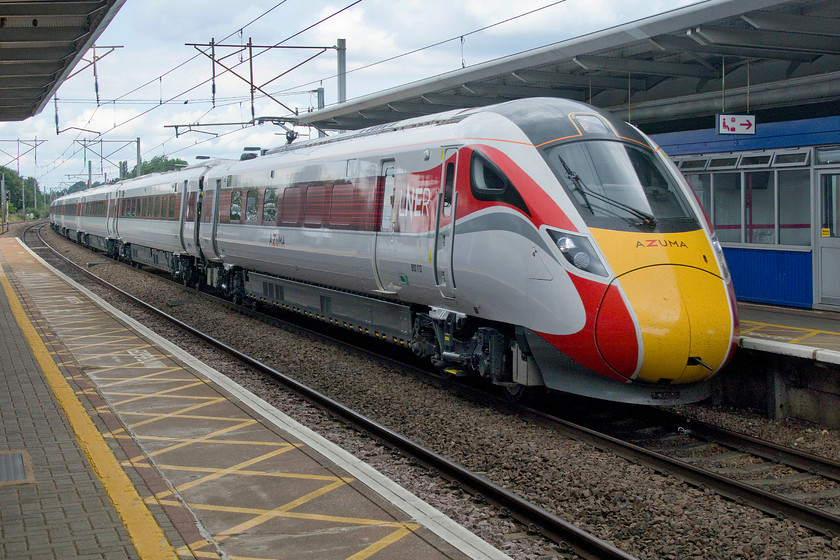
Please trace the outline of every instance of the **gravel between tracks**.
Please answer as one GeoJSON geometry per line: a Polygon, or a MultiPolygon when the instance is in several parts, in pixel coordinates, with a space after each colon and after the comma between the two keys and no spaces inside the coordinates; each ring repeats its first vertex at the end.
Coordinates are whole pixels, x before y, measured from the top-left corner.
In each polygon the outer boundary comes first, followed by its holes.
{"type": "MultiPolygon", "coordinates": [[[[481,474],[641,559],[827,559],[840,557],[840,538],[827,539],[796,525],[720,498],[711,491],[693,488],[677,480],[571,440],[522,419],[463,402],[447,392],[426,385],[397,368],[294,332],[269,326],[209,304],[174,284],[133,273],[132,269],[63,240],[44,228],[43,235],[78,263],[95,263],[96,274],[189,323],[202,325],[208,333],[441,454],[481,474]]],[[[100,290],[93,291],[295,418],[333,440],[516,559],[567,558],[576,557],[547,542],[524,534],[519,526],[474,501],[438,477],[433,477],[305,404],[260,375],[239,366],[230,359],[100,290]]],[[[840,433],[797,422],[774,422],[753,415],[692,405],[680,410],[705,421],[840,460],[840,433]]]]}

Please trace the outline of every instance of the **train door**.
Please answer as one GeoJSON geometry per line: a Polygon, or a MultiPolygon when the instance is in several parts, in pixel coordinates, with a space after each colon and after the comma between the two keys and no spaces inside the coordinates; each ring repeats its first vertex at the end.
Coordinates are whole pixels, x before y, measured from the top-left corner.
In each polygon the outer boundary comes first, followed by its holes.
{"type": "Polygon", "coordinates": [[[120,237],[119,229],[120,225],[120,216],[123,210],[124,200],[124,193],[121,188],[114,192],[115,201],[114,204],[115,205],[113,223],[113,236],[117,239],[121,238],[120,237]]]}
{"type": "Polygon", "coordinates": [[[817,303],[836,306],[840,305],[840,172],[833,170],[819,173],[820,207],[820,217],[821,225],[817,236],[816,245],[819,271],[817,281],[817,303]]]}
{"type": "Polygon", "coordinates": [[[116,207],[114,199],[116,194],[109,191],[106,195],[106,238],[110,239],[115,237],[115,221],[116,207]]]}
{"type": "Polygon", "coordinates": [[[434,245],[432,253],[435,282],[442,296],[446,298],[455,298],[456,286],[453,268],[454,242],[456,211],[458,195],[456,182],[458,153],[457,147],[444,148],[442,177],[441,188],[437,196],[434,245]]]}
{"type": "Polygon", "coordinates": [[[379,179],[382,183],[381,190],[383,196],[380,227],[374,237],[374,246],[372,250],[374,277],[377,283],[378,291],[389,293],[393,293],[387,282],[383,282],[383,272],[382,267],[386,260],[386,255],[390,253],[389,246],[393,241],[397,209],[394,205],[396,180],[395,163],[393,159],[381,161],[379,179]]]}
{"type": "Polygon", "coordinates": [[[189,233],[186,231],[187,227],[184,217],[187,186],[187,181],[184,181],[183,186],[176,182],[172,184],[173,190],[177,199],[179,192],[179,187],[180,185],[181,205],[178,216],[179,224],[178,244],[182,253],[189,253],[186,241],[189,237],[189,233]]]}
{"type": "Polygon", "coordinates": [[[227,183],[227,177],[212,179],[212,183],[204,186],[205,188],[216,189],[212,197],[212,213],[210,217],[209,247],[203,248],[207,257],[212,260],[222,260],[222,256],[217,244],[217,236],[219,217],[219,208],[222,191],[227,183]]]}

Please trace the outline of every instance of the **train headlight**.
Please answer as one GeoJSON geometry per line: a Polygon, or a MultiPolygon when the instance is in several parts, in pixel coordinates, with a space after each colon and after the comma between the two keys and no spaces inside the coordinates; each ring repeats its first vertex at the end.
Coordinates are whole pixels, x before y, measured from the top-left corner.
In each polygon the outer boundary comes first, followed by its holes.
{"type": "Polygon", "coordinates": [[[606,277],[608,274],[606,268],[592,246],[591,242],[586,237],[578,235],[562,232],[549,230],[549,234],[566,260],[577,268],[595,274],[606,277]]]}

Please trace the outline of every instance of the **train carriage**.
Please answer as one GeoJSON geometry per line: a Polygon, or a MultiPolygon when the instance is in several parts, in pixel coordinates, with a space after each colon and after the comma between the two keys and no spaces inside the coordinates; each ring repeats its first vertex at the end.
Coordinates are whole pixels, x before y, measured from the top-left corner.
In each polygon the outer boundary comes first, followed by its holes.
{"type": "MultiPolygon", "coordinates": [[[[666,404],[696,401],[709,394],[706,380],[725,365],[734,351],[738,325],[731,285],[721,249],[696,199],[668,158],[641,132],[588,105],[561,99],[529,99],[469,110],[458,110],[279,148],[258,158],[194,168],[195,213],[185,199],[177,224],[132,220],[132,229],[120,230],[121,243],[173,253],[172,272],[237,299],[252,298],[405,345],[449,372],[478,374],[515,394],[532,385],[614,400],[666,404]],[[194,229],[193,248],[173,242],[189,223],[194,229]]],[[[167,174],[127,182],[116,189],[123,199],[155,182],[177,185],[181,175],[167,174]]]]}

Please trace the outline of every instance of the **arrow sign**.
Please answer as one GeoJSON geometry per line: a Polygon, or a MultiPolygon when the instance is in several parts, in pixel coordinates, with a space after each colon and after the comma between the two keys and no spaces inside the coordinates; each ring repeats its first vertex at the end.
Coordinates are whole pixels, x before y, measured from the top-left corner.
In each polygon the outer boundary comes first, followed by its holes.
{"type": "Polygon", "coordinates": [[[755,115],[749,114],[718,114],[718,134],[729,134],[752,135],[756,134],[756,119],[755,115]]]}

